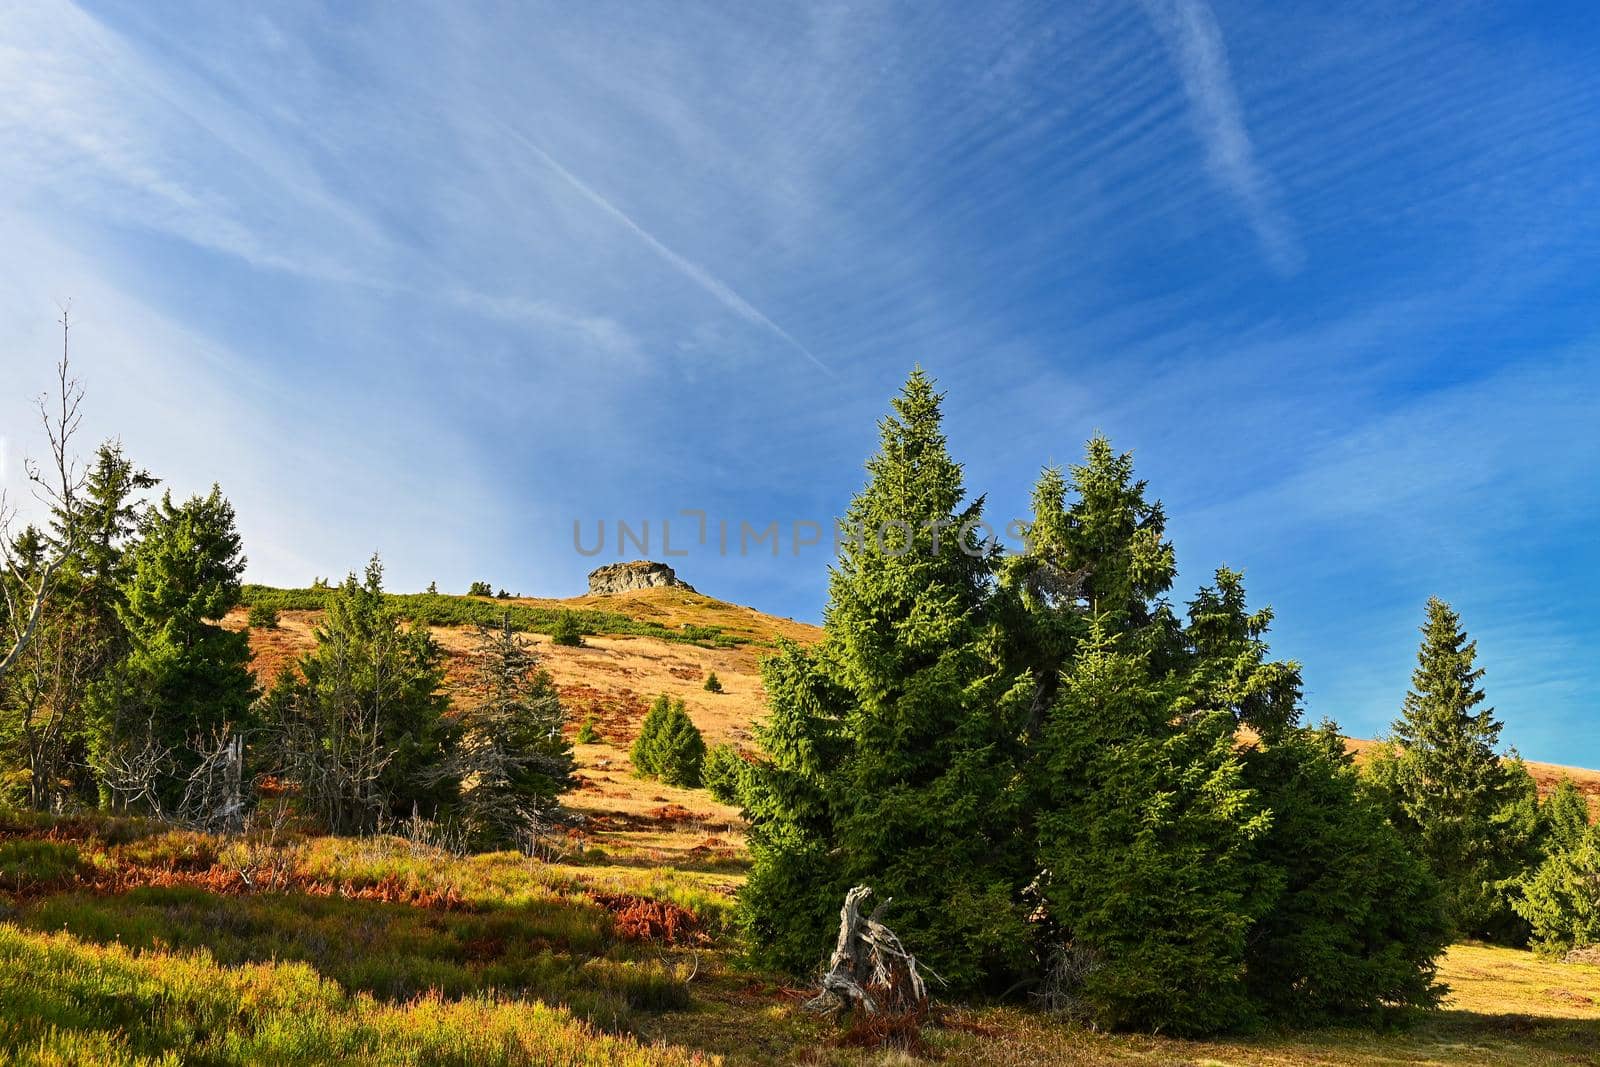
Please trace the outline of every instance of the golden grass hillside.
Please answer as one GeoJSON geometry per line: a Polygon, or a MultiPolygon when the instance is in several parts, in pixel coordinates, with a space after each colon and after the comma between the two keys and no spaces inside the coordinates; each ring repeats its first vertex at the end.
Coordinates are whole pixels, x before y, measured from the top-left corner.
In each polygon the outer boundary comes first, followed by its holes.
{"type": "MultiPolygon", "coordinates": [[[[597,787],[579,802],[598,812],[612,806],[629,818],[660,804],[684,800],[673,790],[656,790],[642,796],[626,762],[626,752],[654,696],[664,692],[682,699],[710,746],[725,741],[751,748],[751,726],[765,711],[758,664],[779,638],[810,645],[821,638],[820,628],[679,588],[650,588],[621,593],[564,598],[509,598],[484,602],[539,609],[610,612],[677,631],[687,626],[714,628],[745,643],[732,647],[715,647],[638,635],[591,635],[580,648],[555,645],[544,634],[530,633],[571,714],[573,731],[584,718],[593,716],[606,744],[580,747],[578,754],[586,779],[597,787]],[[702,688],[708,671],[717,673],[724,692],[712,695],[702,688]]],[[[320,611],[284,611],[277,629],[254,629],[250,634],[255,670],[265,685],[285,663],[314,646],[313,630],[320,611]]],[[[1527,766],[1544,794],[1569,777],[1600,813],[1600,771],[1530,761],[1527,766]]],[[[433,627],[435,637],[451,656],[451,678],[461,680],[475,633],[468,627],[433,627]]],[[[1349,737],[1346,742],[1360,760],[1367,757],[1377,742],[1349,737]]],[[[243,609],[231,613],[225,624],[236,629],[247,625],[243,609]]],[[[729,819],[733,812],[701,801],[700,808],[713,808],[717,820],[729,819]]]]}
{"type": "MultiPolygon", "coordinates": [[[[584,719],[593,718],[601,741],[575,747],[580,786],[564,799],[564,806],[584,819],[579,835],[587,844],[642,861],[715,870],[739,868],[744,838],[738,810],[716,802],[702,791],[678,789],[635,777],[628,752],[652,699],[662,692],[684,700],[689,714],[711,746],[725,741],[752,750],[751,726],[764,712],[759,662],[780,638],[809,645],[821,637],[820,629],[677,588],[655,588],[601,596],[590,595],[568,599],[514,598],[488,603],[540,608],[607,611],[678,630],[685,625],[711,627],[746,642],[733,647],[714,647],[637,635],[592,635],[579,647],[557,645],[545,634],[527,633],[561,692],[572,735],[584,719]],[[714,670],[723,688],[719,694],[705,691],[704,682],[714,670]]],[[[250,628],[253,666],[263,686],[296,657],[313,648],[320,611],[281,611],[276,628],[250,628]]],[[[452,685],[465,679],[476,634],[471,627],[431,627],[433,635],[449,656],[447,671],[452,685]]],[[[232,629],[247,626],[247,613],[239,608],[224,621],[232,629]]]]}

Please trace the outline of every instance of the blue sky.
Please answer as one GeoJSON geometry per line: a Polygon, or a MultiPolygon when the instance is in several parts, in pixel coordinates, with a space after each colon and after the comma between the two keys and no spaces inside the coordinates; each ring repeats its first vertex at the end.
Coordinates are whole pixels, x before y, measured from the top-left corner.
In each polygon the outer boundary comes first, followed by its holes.
{"type": "MultiPolygon", "coordinates": [[[[573,520],[658,524],[685,508],[760,527],[837,515],[858,485],[886,399],[919,360],[946,388],[950,442],[996,517],[1016,516],[1042,463],[1071,461],[1095,429],[1129,449],[1171,514],[1185,596],[1220,563],[1244,568],[1253,600],[1276,607],[1275,650],[1304,662],[1309,712],[1367,737],[1382,732],[1405,691],[1426,596],[1452,600],[1476,637],[1508,739],[1533,758],[1600,766],[1599,550],[1600,26],[1577,4],[1282,4],[1159,0],[1074,4],[727,4],[281,5],[0,3],[0,474],[14,491],[36,438],[25,400],[47,384],[59,300],[72,299],[93,435],[110,435],[182,493],[219,480],[238,508],[255,580],[288,584],[349,570],[380,548],[394,587],[462,589],[476,577],[528,594],[572,594],[597,561],[573,551],[573,520]]],[[[692,552],[677,567],[704,591],[781,614],[817,619],[825,590],[826,551],[791,552],[692,552]]]]}

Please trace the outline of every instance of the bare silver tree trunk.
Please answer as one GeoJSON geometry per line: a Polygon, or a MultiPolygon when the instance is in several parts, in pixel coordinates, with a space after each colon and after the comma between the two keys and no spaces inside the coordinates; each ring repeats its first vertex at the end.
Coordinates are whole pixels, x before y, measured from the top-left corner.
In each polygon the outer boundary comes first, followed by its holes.
{"type": "Polygon", "coordinates": [[[837,943],[820,983],[820,993],[806,1004],[808,1010],[841,1014],[857,1010],[867,1015],[910,1015],[920,1013],[928,1004],[927,990],[914,957],[906,951],[899,939],[879,918],[890,902],[887,898],[869,915],[863,915],[861,909],[872,889],[859,885],[848,892],[840,914],[840,927],[837,943]]]}
{"type": "Polygon", "coordinates": [[[63,348],[57,367],[58,389],[54,400],[39,399],[39,409],[49,443],[51,469],[47,472],[31,460],[26,462],[26,474],[34,489],[34,496],[46,511],[58,514],[62,523],[61,542],[35,572],[24,576],[21,562],[16,557],[12,520],[16,514],[0,492],[0,618],[7,632],[0,640],[0,680],[16,664],[35,637],[47,603],[55,589],[61,568],[77,549],[80,526],[78,519],[78,498],[84,486],[84,473],[72,453],[72,441],[80,426],[83,390],[70,373],[68,342],[70,330],[70,309],[62,308],[63,348]]]}

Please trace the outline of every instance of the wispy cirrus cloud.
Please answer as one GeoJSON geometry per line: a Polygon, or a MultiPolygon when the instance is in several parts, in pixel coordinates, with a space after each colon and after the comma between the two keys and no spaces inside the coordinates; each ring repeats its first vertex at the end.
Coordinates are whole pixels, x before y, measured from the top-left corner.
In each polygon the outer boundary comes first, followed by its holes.
{"type": "Polygon", "coordinates": [[[1305,256],[1291,222],[1279,204],[1270,178],[1258,163],[1234,83],[1220,25],[1206,0],[1142,0],[1142,4],[1171,53],[1188,99],[1192,123],[1205,148],[1207,168],[1215,180],[1237,200],[1270,263],[1278,271],[1290,275],[1301,268],[1305,256]]]}
{"type": "MultiPolygon", "coordinates": [[[[1396,9],[1381,0],[1317,6],[1208,0],[1002,0],[976,5],[612,5],[379,5],[348,13],[287,4],[251,18],[201,0],[0,0],[0,381],[36,382],[49,365],[54,300],[78,296],[94,413],[140,460],[183,487],[221,478],[246,523],[254,579],[302,582],[384,550],[398,588],[479,580],[550,593],[578,589],[591,562],[570,550],[572,516],[655,517],[696,505],[755,522],[836,513],[856,487],[881,406],[916,360],[948,388],[949,437],[974,489],[1011,514],[1039,462],[1069,459],[1096,426],[1127,447],[1170,505],[1188,582],[1220,560],[1249,567],[1252,597],[1279,606],[1281,651],[1305,654],[1313,711],[1347,716],[1402,680],[1419,598],[1434,591],[1458,598],[1501,676],[1523,693],[1557,675],[1509,638],[1533,634],[1584,683],[1549,702],[1503,699],[1520,739],[1582,719],[1594,628],[1570,594],[1594,573],[1591,511],[1570,513],[1596,457],[1561,443],[1584,433],[1570,369],[1521,384],[1491,372],[1503,363],[1551,364],[1590,323],[1588,287],[1599,266],[1600,92],[1591,31],[1538,11],[1396,9]],[[1538,464],[1511,463],[1520,439],[1537,440],[1538,464]]],[[[729,599],[814,618],[827,580],[816,560],[697,557],[685,574],[729,599]]],[[[26,384],[0,394],[13,486],[20,453],[36,448],[26,384]]]]}

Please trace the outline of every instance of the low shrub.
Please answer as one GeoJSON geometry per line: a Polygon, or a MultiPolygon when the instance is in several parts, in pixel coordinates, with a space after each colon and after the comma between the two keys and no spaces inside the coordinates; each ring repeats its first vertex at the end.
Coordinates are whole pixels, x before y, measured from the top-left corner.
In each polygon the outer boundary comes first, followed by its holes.
{"type": "Polygon", "coordinates": [[[701,786],[706,749],[702,735],[689,717],[683,700],[672,700],[662,693],[652,705],[630,754],[637,772],[641,776],[657,778],[665,784],[693,788],[701,786]]]}
{"type": "Polygon", "coordinates": [[[584,644],[582,626],[573,611],[563,611],[557,617],[550,631],[552,642],[558,645],[573,647],[580,647],[584,644]]]}
{"type": "MultiPolygon", "coordinates": [[[[631,1038],[604,1034],[563,1008],[482,993],[458,1000],[430,991],[402,1004],[389,1004],[359,992],[349,992],[306,963],[266,961],[238,967],[224,966],[204,953],[136,952],[119,945],[87,945],[63,933],[38,934],[0,923],[0,1059],[16,1052],[32,1063],[93,1063],[123,1067],[161,1062],[232,1064],[337,1062],[379,1065],[429,1063],[604,1065],[608,1067],[648,1067],[690,1064],[694,1059],[684,1050],[662,1046],[644,1047],[631,1038]]],[[[641,999],[664,1004],[673,1000],[667,968],[604,962],[585,970],[584,982],[601,990],[614,982],[638,988],[641,999]]]]}
{"type": "Polygon", "coordinates": [[[280,622],[278,609],[270,604],[262,603],[249,606],[247,618],[249,626],[254,629],[277,629],[280,622]]]}

